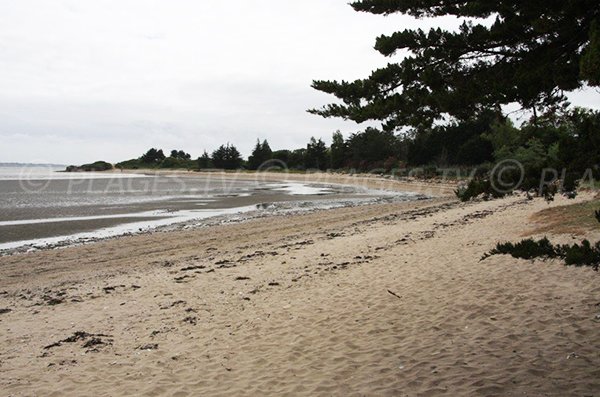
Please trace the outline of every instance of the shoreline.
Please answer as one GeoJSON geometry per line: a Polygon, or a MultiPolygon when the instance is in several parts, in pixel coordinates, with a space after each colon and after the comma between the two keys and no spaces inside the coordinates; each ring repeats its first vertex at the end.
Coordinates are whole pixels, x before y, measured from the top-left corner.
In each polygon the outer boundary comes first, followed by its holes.
{"type": "MultiPolygon", "coordinates": [[[[62,234],[62,218],[33,221],[9,221],[4,228],[7,233],[17,233],[33,229],[38,238],[24,238],[3,242],[0,238],[0,256],[43,250],[61,248],[82,244],[88,244],[129,235],[164,232],[189,228],[204,227],[222,223],[246,221],[255,218],[316,211],[342,207],[353,207],[363,205],[373,205],[387,202],[424,199],[428,196],[404,190],[407,185],[394,185],[394,192],[403,193],[403,196],[386,196],[381,194],[392,189],[383,190],[377,181],[343,180],[336,176],[307,174],[302,180],[292,180],[284,178],[279,174],[247,174],[211,173],[209,180],[221,180],[227,183],[242,180],[251,180],[266,183],[300,183],[310,186],[341,188],[332,197],[312,194],[288,195],[281,193],[258,196],[243,196],[224,199],[218,202],[219,207],[207,202],[195,212],[186,210],[182,207],[180,211],[168,212],[148,209],[144,206],[156,206],[155,202],[140,204],[137,212],[128,211],[122,214],[90,216],[72,220],[68,225],[75,233],[62,234]],[[365,189],[363,194],[343,193],[344,188],[365,189]]],[[[141,170],[133,175],[173,176],[182,178],[181,183],[185,186],[185,178],[205,177],[206,175],[195,173],[165,172],[151,173],[147,170],[141,170]]],[[[170,208],[174,207],[167,201],[163,202],[170,208]]],[[[93,174],[97,178],[104,174],[93,174]]],[[[118,174],[120,178],[128,174],[118,174]]],[[[105,174],[108,179],[112,173],[105,174]]]]}
{"type": "Polygon", "coordinates": [[[356,186],[371,189],[376,189],[394,191],[402,191],[419,193],[437,197],[442,196],[453,196],[459,181],[455,180],[448,182],[437,179],[426,180],[415,178],[394,178],[388,175],[384,176],[362,173],[349,174],[332,172],[305,172],[301,173],[291,172],[274,172],[238,171],[194,171],[153,169],[121,170],[114,169],[102,172],[108,174],[115,173],[155,175],[167,175],[185,177],[191,177],[197,175],[208,175],[229,178],[237,178],[245,180],[253,180],[267,182],[294,182],[311,183],[334,184],[356,186]]]}
{"type": "MultiPolygon", "coordinates": [[[[375,205],[277,217],[269,217],[199,229],[125,237],[88,245],[0,258],[0,332],[5,336],[0,342],[0,387],[10,395],[123,395],[128,394],[167,395],[343,395],[430,395],[434,394],[467,395],[589,395],[598,390],[600,328],[594,320],[600,306],[598,274],[590,269],[566,267],[558,261],[527,261],[499,255],[481,261],[481,256],[500,241],[515,241],[532,229],[532,217],[542,210],[592,199],[585,193],[572,202],[560,197],[551,203],[514,196],[500,200],[464,203],[445,197],[425,201],[375,205]]],[[[569,241],[570,235],[549,235],[552,241],[569,241]]],[[[600,232],[586,232],[584,237],[598,239],[600,232]]]]}

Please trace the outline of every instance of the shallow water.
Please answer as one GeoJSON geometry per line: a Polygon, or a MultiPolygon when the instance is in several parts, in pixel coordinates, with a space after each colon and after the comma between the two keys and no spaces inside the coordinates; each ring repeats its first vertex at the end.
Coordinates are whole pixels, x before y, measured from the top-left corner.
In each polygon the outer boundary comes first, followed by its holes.
{"type": "Polygon", "coordinates": [[[235,217],[241,214],[289,212],[354,205],[384,198],[388,200],[408,200],[418,198],[416,194],[375,191],[349,186],[309,184],[292,182],[278,183],[202,174],[187,176],[145,175],[121,173],[62,173],[51,167],[38,167],[20,168],[0,167],[0,250],[13,249],[24,246],[41,246],[68,241],[97,239],[138,232],[180,223],[200,225],[205,221],[217,217],[235,217]]]}

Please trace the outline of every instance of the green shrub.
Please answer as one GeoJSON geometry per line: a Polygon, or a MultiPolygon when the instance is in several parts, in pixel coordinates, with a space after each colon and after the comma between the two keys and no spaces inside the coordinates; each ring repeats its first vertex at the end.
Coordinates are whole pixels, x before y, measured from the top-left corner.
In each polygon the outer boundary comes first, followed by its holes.
{"type": "Polygon", "coordinates": [[[71,166],[67,167],[66,172],[79,172],[83,171],[88,172],[98,172],[111,170],[114,167],[110,163],[103,161],[96,161],[96,162],[79,166],[71,166]]]}
{"type": "Polygon", "coordinates": [[[461,201],[466,202],[478,196],[483,195],[483,199],[487,200],[491,198],[499,198],[504,197],[506,193],[496,190],[492,185],[489,179],[475,178],[470,180],[467,186],[459,187],[456,191],[455,189],[455,194],[461,201]]]}
{"type": "Polygon", "coordinates": [[[116,164],[115,167],[119,169],[133,169],[148,168],[150,167],[145,165],[138,159],[133,159],[125,161],[116,164]]]}
{"type": "Polygon", "coordinates": [[[594,270],[598,270],[600,263],[600,242],[597,242],[593,247],[588,240],[583,240],[580,246],[578,243],[571,246],[563,246],[562,249],[566,265],[573,266],[590,266],[594,268],[594,270]]]}
{"type": "Polygon", "coordinates": [[[187,169],[196,168],[197,162],[193,160],[170,157],[166,157],[159,165],[159,168],[166,169],[187,169]]]}
{"type": "Polygon", "coordinates": [[[514,244],[509,242],[505,243],[500,243],[492,250],[483,256],[482,260],[494,255],[505,254],[510,255],[515,258],[527,259],[544,258],[542,259],[559,258],[564,260],[566,266],[591,266],[593,270],[598,271],[600,264],[600,242],[597,242],[594,246],[587,240],[582,241],[581,245],[577,244],[569,245],[554,245],[546,238],[536,241],[532,239],[526,239],[514,244]]]}
{"type": "Polygon", "coordinates": [[[533,259],[538,257],[557,258],[557,251],[547,238],[544,238],[538,241],[534,241],[533,239],[526,239],[514,244],[509,242],[497,244],[496,248],[491,251],[488,256],[499,254],[509,254],[515,258],[528,259],[533,259]]]}

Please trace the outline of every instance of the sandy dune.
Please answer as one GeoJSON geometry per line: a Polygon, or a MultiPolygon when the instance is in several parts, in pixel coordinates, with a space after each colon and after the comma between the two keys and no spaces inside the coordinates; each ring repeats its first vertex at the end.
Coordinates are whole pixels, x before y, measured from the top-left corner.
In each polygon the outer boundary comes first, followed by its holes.
{"type": "MultiPolygon", "coordinates": [[[[388,395],[392,396],[465,395],[540,396],[597,395],[600,391],[600,289],[598,274],[589,269],[567,268],[557,262],[527,261],[498,256],[480,262],[480,257],[498,241],[515,240],[532,228],[528,217],[549,206],[544,201],[514,197],[503,200],[463,204],[446,197],[423,202],[348,208],[294,216],[277,217],[196,230],[135,236],[85,246],[0,258],[0,308],[12,310],[0,316],[0,394],[54,396],[77,395],[111,396],[120,395],[176,396],[195,395],[388,395]]],[[[561,198],[551,206],[567,204],[561,198]]],[[[553,236],[564,241],[570,236],[553,236]]]]}

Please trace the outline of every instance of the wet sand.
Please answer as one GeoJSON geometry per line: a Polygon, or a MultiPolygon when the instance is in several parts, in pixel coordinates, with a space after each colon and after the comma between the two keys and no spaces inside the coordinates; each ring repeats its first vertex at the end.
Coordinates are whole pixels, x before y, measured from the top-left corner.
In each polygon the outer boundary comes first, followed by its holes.
{"type": "MultiPolygon", "coordinates": [[[[45,239],[65,235],[65,222],[46,222],[41,223],[10,226],[2,226],[0,236],[0,243],[4,243],[24,241],[36,239],[45,239]]],[[[125,216],[119,218],[101,219],[74,221],[69,221],[68,228],[68,232],[72,234],[85,233],[90,233],[101,228],[107,228],[122,224],[137,222],[146,222],[167,219],[164,217],[129,217],[125,216]]]]}
{"type": "MultiPolygon", "coordinates": [[[[179,211],[199,210],[206,211],[214,210],[215,214],[219,214],[219,210],[242,208],[270,203],[283,203],[298,200],[300,198],[284,194],[275,194],[271,193],[240,197],[232,197],[222,198],[215,202],[206,202],[200,207],[196,206],[194,202],[168,200],[145,203],[138,203],[121,208],[116,207],[108,209],[104,206],[96,206],[85,208],[66,208],[52,212],[55,217],[76,218],[67,222],[53,222],[51,218],[42,218],[42,222],[30,224],[0,226],[0,243],[56,237],[94,231],[104,228],[108,228],[138,222],[142,223],[166,219],[179,211]],[[164,213],[164,216],[146,216],[142,214],[156,211],[164,213]],[[93,219],[76,220],[80,216],[97,217],[93,219]],[[110,218],[101,218],[107,215],[114,216],[110,218]],[[135,217],[135,213],[141,214],[135,217]]],[[[33,210],[21,210],[25,217],[47,216],[48,211],[43,209],[33,210]]],[[[302,196],[302,201],[313,201],[324,200],[323,196],[302,196]]],[[[335,200],[354,199],[354,195],[335,195],[335,200]]]]}
{"type": "MultiPolygon", "coordinates": [[[[567,268],[557,261],[527,261],[499,255],[480,261],[481,257],[499,241],[514,240],[531,231],[533,215],[544,209],[572,203],[559,197],[553,204],[516,197],[488,202],[459,203],[449,196],[426,201],[375,205],[255,219],[243,223],[126,237],[88,245],[0,258],[0,341],[0,389],[7,395],[73,396],[78,395],[229,395],[409,396],[526,395],[536,396],[595,395],[600,389],[600,286],[597,273],[585,268],[567,268]]],[[[570,235],[548,235],[555,242],[573,241],[570,235]]],[[[586,232],[586,238],[599,239],[599,232],[586,232]]],[[[575,202],[589,200],[591,195],[581,194],[575,202]]]]}
{"type": "MultiPolygon", "coordinates": [[[[164,221],[172,217],[172,224],[193,220],[197,211],[197,219],[240,211],[247,212],[255,205],[259,210],[275,203],[288,206],[297,201],[300,211],[305,202],[330,206],[332,202],[348,205],[361,200],[367,202],[382,195],[376,191],[366,192],[367,188],[351,188],[338,185],[313,185],[309,179],[306,185],[295,183],[280,184],[280,179],[263,179],[262,175],[255,174],[256,178],[249,178],[247,173],[241,176],[222,173],[174,173],[166,171],[144,171],[137,174],[106,173],[94,173],[91,177],[86,173],[69,174],[69,179],[27,180],[0,180],[0,250],[13,249],[21,242],[22,248],[42,246],[48,244],[51,248],[62,235],[61,245],[70,240],[75,241],[83,236],[87,241],[102,238],[105,234],[111,236],[148,230],[169,223],[164,221]]],[[[395,197],[401,200],[411,197],[395,197]]]]}

